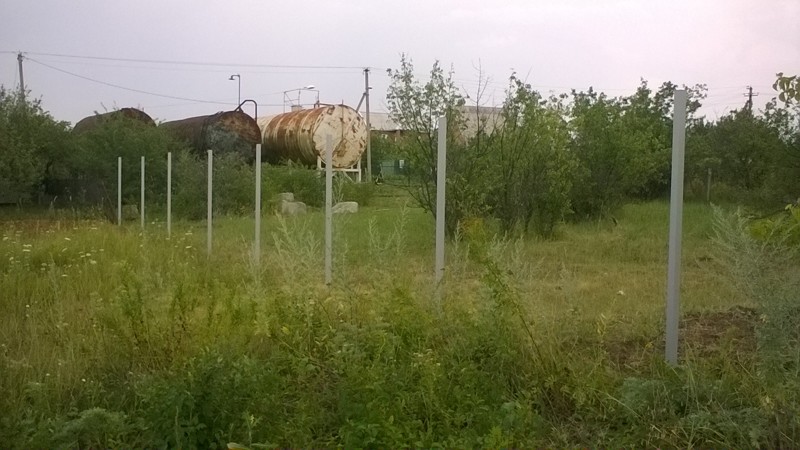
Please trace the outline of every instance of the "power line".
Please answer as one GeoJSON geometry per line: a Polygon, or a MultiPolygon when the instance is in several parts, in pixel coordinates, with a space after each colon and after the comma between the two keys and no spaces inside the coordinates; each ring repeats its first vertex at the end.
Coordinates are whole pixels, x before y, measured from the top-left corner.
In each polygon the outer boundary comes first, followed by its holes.
{"type": "MultiPolygon", "coordinates": [[[[105,64],[100,62],[75,61],[46,59],[38,58],[39,62],[46,62],[62,64],[80,65],[85,66],[143,70],[168,71],[177,71],[207,73],[229,73],[231,68],[219,69],[209,69],[181,67],[162,67],[113,64],[105,64]]],[[[325,69],[304,71],[288,70],[278,71],[262,71],[258,70],[252,71],[242,71],[243,74],[285,74],[289,75],[308,74],[339,74],[343,75],[350,74],[361,73],[361,70],[354,70],[346,71],[342,70],[332,71],[321,71],[325,69]]]]}
{"type": "MultiPolygon", "coordinates": [[[[206,66],[243,67],[268,68],[301,69],[340,69],[345,70],[360,69],[364,69],[366,66],[340,66],[318,65],[290,65],[268,64],[252,64],[232,63],[166,60],[126,58],[107,57],[101,56],[75,55],[51,53],[33,52],[27,52],[27,54],[34,55],[56,57],[80,59],[113,61],[139,63],[163,64],[182,65],[206,66]]],[[[384,70],[381,68],[377,68],[369,67],[373,69],[384,70]]]]}
{"type": "Polygon", "coordinates": [[[221,102],[198,99],[161,94],[123,86],[95,79],[78,74],[38,61],[27,56],[27,60],[51,69],[79,78],[89,81],[108,86],[133,92],[154,96],[179,100],[201,103],[216,104],[229,105],[231,102],[221,102]]]}

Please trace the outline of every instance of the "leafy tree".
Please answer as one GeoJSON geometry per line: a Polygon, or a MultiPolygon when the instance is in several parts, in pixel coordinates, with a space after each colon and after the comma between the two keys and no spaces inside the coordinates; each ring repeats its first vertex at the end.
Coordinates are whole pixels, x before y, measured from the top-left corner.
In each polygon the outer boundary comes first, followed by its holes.
{"type": "Polygon", "coordinates": [[[622,104],[618,99],[610,98],[591,89],[587,92],[579,92],[573,91],[572,96],[570,130],[572,134],[571,150],[579,162],[570,197],[575,216],[580,219],[604,216],[620,205],[628,192],[635,186],[636,172],[632,162],[635,155],[622,133],[623,129],[620,125],[622,114],[622,104]]]}
{"type": "Polygon", "coordinates": [[[773,144],[770,148],[773,152],[770,156],[771,167],[767,174],[765,182],[765,189],[769,196],[776,201],[780,199],[783,203],[790,202],[797,202],[800,197],[800,149],[800,106],[781,108],[774,99],[768,102],[763,113],[763,121],[768,129],[777,136],[780,142],[770,139],[773,144]]]}
{"type": "Polygon", "coordinates": [[[568,150],[569,130],[561,115],[563,105],[560,98],[552,98],[546,101],[527,84],[512,75],[509,81],[508,95],[503,106],[501,122],[489,138],[492,162],[490,166],[489,203],[492,214],[499,219],[503,230],[507,232],[517,228],[528,230],[531,226],[539,235],[548,236],[552,234],[556,225],[570,210],[569,192],[572,186],[573,171],[577,162],[568,150]]]}
{"type": "Polygon", "coordinates": [[[46,177],[58,174],[61,166],[55,162],[60,161],[69,140],[66,122],[56,122],[42,107],[40,100],[28,100],[16,91],[8,91],[0,85],[0,196],[2,201],[22,201],[41,191],[46,177]]]}
{"type": "MultiPolygon", "coordinates": [[[[671,172],[672,118],[674,111],[674,94],[678,86],[670,82],[664,82],[656,92],[650,89],[646,80],[642,80],[635,93],[631,96],[622,98],[623,112],[619,125],[626,131],[622,133],[630,144],[634,146],[634,163],[639,179],[634,181],[630,195],[640,198],[650,198],[666,195],[669,190],[669,185],[671,172]]],[[[692,87],[683,86],[687,93],[687,122],[691,127],[697,120],[694,115],[700,107],[706,91],[705,85],[696,85],[692,87]]]]}
{"type": "Polygon", "coordinates": [[[750,110],[744,109],[733,112],[721,118],[717,123],[711,135],[714,150],[719,156],[721,162],[720,167],[720,177],[730,185],[748,190],[753,190],[762,186],[766,176],[773,166],[774,156],[782,144],[778,135],[762,118],[754,116],[750,110]]]}
{"type": "Polygon", "coordinates": [[[777,79],[773,86],[774,89],[779,92],[779,99],[787,104],[794,102],[800,103],[800,76],[796,75],[791,76],[785,75],[781,72],[776,75],[777,79]]]}
{"type": "MultiPolygon", "coordinates": [[[[669,185],[673,103],[674,93],[678,86],[667,81],[654,93],[643,79],[635,93],[628,97],[611,98],[591,89],[587,92],[573,92],[570,113],[570,124],[572,135],[572,150],[579,160],[579,165],[571,199],[577,219],[606,216],[629,197],[650,198],[666,194],[669,185]]],[[[684,87],[688,92],[687,115],[690,126],[698,120],[693,117],[705,95],[705,85],[697,85],[692,87],[684,87]]]]}
{"type": "Polygon", "coordinates": [[[446,226],[448,234],[452,234],[461,220],[469,216],[482,215],[485,189],[480,184],[482,164],[482,152],[486,148],[466,145],[463,133],[465,127],[460,108],[465,102],[454,83],[452,71],[445,73],[438,61],[434,63],[427,82],[423,83],[416,78],[412,61],[403,54],[399,69],[387,71],[391,81],[387,93],[387,103],[391,118],[407,133],[398,143],[399,151],[407,162],[408,188],[411,195],[423,209],[435,215],[436,203],[437,120],[441,116],[447,117],[447,207],[446,226]]]}

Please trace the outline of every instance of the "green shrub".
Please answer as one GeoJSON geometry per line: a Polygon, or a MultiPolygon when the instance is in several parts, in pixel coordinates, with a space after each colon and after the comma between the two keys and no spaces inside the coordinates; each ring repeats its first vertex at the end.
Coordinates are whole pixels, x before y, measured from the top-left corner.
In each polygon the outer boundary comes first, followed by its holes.
{"type": "Polygon", "coordinates": [[[262,198],[266,202],[271,201],[277,193],[289,192],[293,193],[296,201],[301,201],[312,207],[321,207],[324,203],[324,178],[321,172],[291,163],[285,166],[272,166],[264,164],[262,170],[262,198]]]}
{"type": "Polygon", "coordinates": [[[360,207],[369,206],[375,194],[375,185],[367,182],[357,183],[353,181],[350,177],[344,174],[340,174],[335,177],[334,188],[334,203],[344,201],[354,201],[358,203],[360,207]]]}

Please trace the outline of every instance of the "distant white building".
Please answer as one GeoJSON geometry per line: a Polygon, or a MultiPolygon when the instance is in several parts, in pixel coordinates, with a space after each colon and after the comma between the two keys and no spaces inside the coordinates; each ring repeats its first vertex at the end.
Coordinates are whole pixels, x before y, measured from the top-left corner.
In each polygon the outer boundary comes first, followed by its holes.
{"type": "Polygon", "coordinates": [[[496,107],[472,105],[463,105],[460,109],[465,126],[464,133],[464,137],[470,139],[477,135],[478,131],[482,129],[486,135],[490,135],[498,128],[502,127],[504,123],[503,114],[503,107],[496,107]]]}
{"type": "Polygon", "coordinates": [[[372,132],[384,135],[394,140],[403,135],[406,130],[404,130],[394,121],[390,118],[390,114],[386,112],[370,112],[370,127],[372,132]]]}
{"type": "MultiPolygon", "coordinates": [[[[464,122],[464,127],[463,136],[467,138],[471,138],[477,135],[478,131],[482,128],[486,134],[490,134],[496,129],[502,126],[503,122],[502,111],[502,107],[496,107],[469,105],[465,105],[459,108],[464,122]]],[[[382,134],[395,140],[406,133],[410,130],[403,129],[400,125],[390,118],[390,114],[386,112],[370,112],[370,124],[372,132],[382,134]]]]}

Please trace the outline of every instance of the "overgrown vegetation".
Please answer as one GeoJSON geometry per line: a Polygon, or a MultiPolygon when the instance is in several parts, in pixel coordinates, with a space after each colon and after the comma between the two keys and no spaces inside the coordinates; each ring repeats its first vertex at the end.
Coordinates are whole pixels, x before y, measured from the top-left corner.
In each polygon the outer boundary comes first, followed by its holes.
{"type": "MultiPolygon", "coordinates": [[[[475,218],[496,219],[505,232],[532,230],[543,237],[552,235],[556,226],[566,220],[590,220],[612,216],[625,202],[667,197],[670,177],[673,97],[678,86],[668,81],[653,90],[644,79],[632,95],[615,97],[593,90],[572,92],[570,96],[546,98],[512,74],[502,107],[492,108],[482,105],[483,80],[470,100],[455,87],[453,71],[445,73],[436,61],[427,80],[419,80],[410,59],[403,55],[399,69],[389,71],[391,83],[387,97],[391,116],[406,131],[394,150],[408,161],[408,188],[421,207],[433,213],[436,175],[436,117],[448,117],[448,230],[452,235],[459,223],[475,218]]],[[[747,105],[712,122],[695,116],[705,97],[705,85],[684,86],[688,93],[686,177],[690,196],[726,201],[741,200],[763,213],[778,209],[800,197],[796,180],[800,177],[800,133],[797,107],[787,103],[783,108],[772,100],[760,114],[747,105]]],[[[775,83],[791,95],[793,77],[775,83]]]]}
{"type": "MultiPolygon", "coordinates": [[[[314,211],[303,217],[266,216],[260,267],[250,257],[253,168],[235,155],[215,156],[215,242],[209,257],[196,221],[205,214],[206,164],[156,129],[116,120],[78,138],[34,103],[0,90],[1,186],[15,188],[15,201],[68,193],[81,202],[98,196],[108,204],[117,155],[125,156],[125,201],[136,203],[139,155],[147,155],[148,223],[146,230],[77,218],[55,207],[46,216],[0,222],[0,443],[13,448],[138,447],[350,447],[797,447],[800,443],[800,331],[799,310],[800,209],[793,202],[797,197],[798,110],[772,102],[763,112],[735,111],[712,124],[690,116],[686,174],[690,192],[712,168],[714,199],[725,189],[730,198],[758,203],[758,214],[688,202],[685,211],[680,367],[663,364],[663,302],[668,204],[657,200],[667,189],[672,83],[652,91],[644,81],[633,96],[612,98],[592,90],[547,99],[513,75],[503,108],[487,115],[466,102],[437,63],[428,82],[419,84],[408,59],[392,75],[391,108],[410,133],[384,152],[403,156],[409,164],[407,188],[421,208],[407,206],[395,187],[335,181],[336,199],[377,205],[334,220],[335,283],[330,287],[321,284],[323,215],[314,211]],[[448,116],[448,228],[452,234],[441,307],[435,306],[431,269],[433,192],[435,188],[435,118],[448,116]],[[166,151],[173,151],[176,222],[168,239],[162,224],[166,151]],[[531,239],[529,231],[550,239],[531,239]]],[[[313,170],[264,166],[264,206],[278,192],[290,191],[312,207],[322,205],[322,180],[313,170]]],[[[789,103],[795,96],[795,77],[779,83],[789,103]]],[[[700,104],[703,88],[693,88],[690,113],[700,104]]]]}
{"type": "Polygon", "coordinates": [[[256,269],[246,257],[252,221],[233,218],[218,221],[213,256],[206,258],[202,236],[191,222],[177,222],[168,241],[161,226],[151,224],[144,235],[101,222],[4,222],[0,242],[0,385],[0,440],[10,447],[223,447],[231,441],[250,448],[304,446],[453,447],[645,447],[794,447],[799,443],[796,334],[796,259],[775,259],[783,244],[753,241],[750,224],[721,210],[713,221],[708,206],[687,204],[681,368],[663,365],[663,283],[667,204],[652,203],[622,208],[617,226],[569,224],[552,240],[498,239],[474,229],[451,245],[443,308],[434,308],[430,262],[432,229],[422,209],[368,208],[358,216],[336,217],[335,284],[330,290],[321,283],[322,215],[266,221],[262,266],[256,269]]]}

